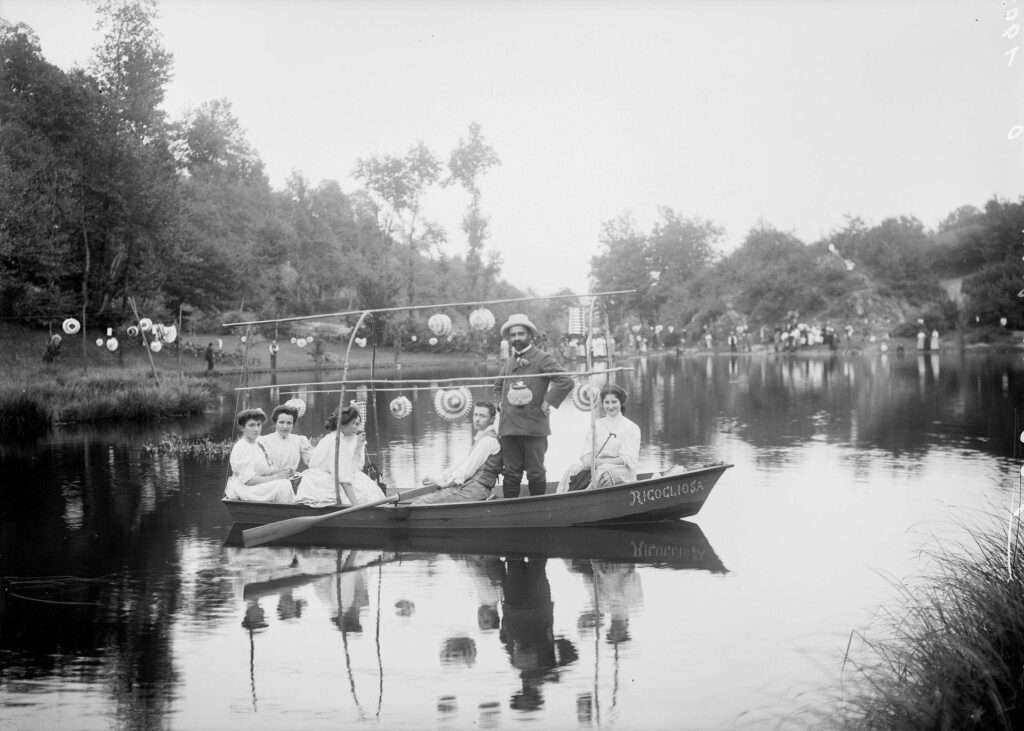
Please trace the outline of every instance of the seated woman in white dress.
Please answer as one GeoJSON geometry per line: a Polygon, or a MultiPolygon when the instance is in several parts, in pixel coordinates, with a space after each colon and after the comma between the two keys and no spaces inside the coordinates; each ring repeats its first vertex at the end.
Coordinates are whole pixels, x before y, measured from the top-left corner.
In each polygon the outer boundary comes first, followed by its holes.
{"type": "Polygon", "coordinates": [[[598,447],[595,472],[586,488],[603,487],[635,480],[639,457],[641,435],[639,426],[624,416],[626,397],[625,390],[614,384],[607,384],[600,389],[601,404],[604,415],[595,421],[593,430],[587,430],[579,460],[567,469],[560,482],[557,492],[566,492],[573,477],[585,469],[590,470],[595,440],[598,447]]]}
{"type": "Polygon", "coordinates": [[[270,418],[275,430],[272,434],[263,435],[259,439],[269,455],[272,465],[277,469],[286,470],[293,484],[297,483],[300,463],[304,462],[308,465],[313,446],[307,437],[293,433],[293,429],[298,419],[298,411],[293,405],[281,404],[274,409],[270,418]]]}
{"type": "Polygon", "coordinates": [[[488,499],[502,469],[501,449],[495,428],[496,408],[492,402],[478,402],[474,405],[473,424],[476,435],[469,455],[458,464],[445,470],[438,477],[425,477],[423,485],[438,487],[437,491],[417,498],[412,504],[421,504],[478,501],[488,499]]]}
{"type": "Polygon", "coordinates": [[[316,444],[308,460],[309,468],[302,472],[296,495],[296,501],[316,506],[339,504],[349,506],[380,500],[384,495],[376,482],[362,472],[365,456],[365,433],[361,430],[362,422],[358,410],[350,406],[342,410],[340,440],[336,434],[337,414],[331,414],[324,426],[327,433],[316,444]],[[340,491],[340,504],[335,489],[335,447],[340,442],[337,462],[340,491]]]}
{"type": "Polygon", "coordinates": [[[230,455],[231,475],[228,480],[225,492],[226,499],[272,502],[294,502],[294,492],[286,470],[275,468],[272,464],[266,449],[260,444],[259,439],[266,416],[261,408],[242,410],[236,417],[237,424],[243,429],[243,436],[234,446],[230,455]]]}

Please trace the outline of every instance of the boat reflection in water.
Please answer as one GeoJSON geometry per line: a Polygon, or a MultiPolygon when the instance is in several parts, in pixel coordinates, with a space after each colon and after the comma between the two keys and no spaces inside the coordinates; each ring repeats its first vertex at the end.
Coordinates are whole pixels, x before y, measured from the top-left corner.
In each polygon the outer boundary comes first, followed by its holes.
{"type": "Polygon", "coordinates": [[[727,572],[698,525],[681,521],[652,526],[473,532],[461,530],[446,534],[387,536],[347,535],[341,546],[268,546],[246,549],[228,548],[230,574],[236,578],[236,600],[250,639],[251,709],[258,713],[256,677],[278,677],[314,662],[299,648],[299,642],[328,648],[332,642],[320,629],[329,626],[341,634],[343,662],[334,669],[334,683],[348,687],[349,694],[333,694],[335,703],[355,706],[356,718],[404,723],[405,716],[422,719],[426,702],[436,710],[438,721],[492,727],[501,725],[501,713],[538,714],[547,722],[556,708],[573,707],[580,723],[601,722],[598,674],[614,709],[618,692],[618,647],[630,641],[630,616],[643,610],[642,570],[727,572]],[[265,669],[257,659],[262,642],[275,663],[265,669]],[[611,671],[600,671],[608,652],[615,654],[611,671]],[[281,639],[272,636],[280,625],[281,639]]]}

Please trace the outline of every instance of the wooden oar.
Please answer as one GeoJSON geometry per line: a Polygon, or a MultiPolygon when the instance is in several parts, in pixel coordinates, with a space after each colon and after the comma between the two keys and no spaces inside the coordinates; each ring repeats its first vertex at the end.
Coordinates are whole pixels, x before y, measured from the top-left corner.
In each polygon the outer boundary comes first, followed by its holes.
{"type": "Polygon", "coordinates": [[[415,497],[432,492],[439,488],[435,485],[405,491],[402,493],[386,497],[379,500],[315,516],[301,516],[243,530],[242,535],[243,546],[250,547],[287,537],[303,531],[331,518],[390,503],[396,503],[402,500],[415,497]]]}

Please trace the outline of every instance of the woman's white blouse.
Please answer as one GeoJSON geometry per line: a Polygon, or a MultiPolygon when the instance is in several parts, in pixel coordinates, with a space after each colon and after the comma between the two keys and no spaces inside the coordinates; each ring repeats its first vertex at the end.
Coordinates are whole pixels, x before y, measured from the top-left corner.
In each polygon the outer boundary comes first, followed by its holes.
{"type": "Polygon", "coordinates": [[[594,439],[600,456],[609,457],[620,457],[630,472],[635,472],[639,463],[641,432],[639,426],[621,414],[615,417],[603,417],[595,421],[593,439],[590,428],[586,430],[580,462],[585,465],[589,465],[591,452],[594,448],[594,439]]]}
{"type": "Polygon", "coordinates": [[[284,440],[277,432],[259,436],[259,441],[266,449],[272,464],[276,469],[285,469],[296,470],[302,461],[308,465],[313,447],[308,437],[291,433],[284,440]]]}

